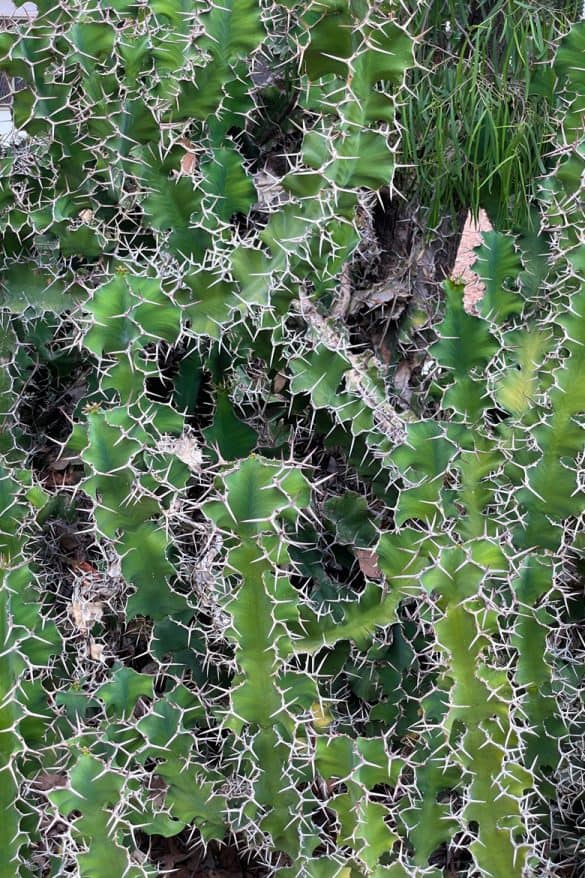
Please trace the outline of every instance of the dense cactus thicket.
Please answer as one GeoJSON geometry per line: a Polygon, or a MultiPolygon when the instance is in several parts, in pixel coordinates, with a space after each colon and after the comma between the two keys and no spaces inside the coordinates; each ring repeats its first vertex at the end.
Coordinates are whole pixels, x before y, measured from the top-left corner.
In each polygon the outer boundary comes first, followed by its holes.
{"type": "Polygon", "coordinates": [[[37,16],[0,33],[0,66],[14,84],[13,113],[18,135],[2,147],[0,291],[1,346],[0,515],[0,876],[107,878],[268,875],[284,878],[579,878],[585,870],[582,675],[585,352],[584,134],[585,34],[579,2],[294,0],[38,0],[37,16]],[[474,311],[464,304],[464,284],[451,273],[465,215],[485,208],[495,229],[485,234],[475,262],[486,291],[474,311]]]}

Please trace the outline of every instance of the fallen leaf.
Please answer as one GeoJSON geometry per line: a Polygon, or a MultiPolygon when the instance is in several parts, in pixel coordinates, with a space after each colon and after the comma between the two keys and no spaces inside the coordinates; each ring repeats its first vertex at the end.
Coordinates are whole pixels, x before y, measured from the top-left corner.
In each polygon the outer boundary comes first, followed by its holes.
{"type": "Polygon", "coordinates": [[[274,393],[280,393],[284,388],[286,386],[287,380],[286,376],[279,372],[276,375],[274,379],[274,393]]]}
{"type": "Polygon", "coordinates": [[[89,646],[89,657],[93,660],[99,662],[104,662],[103,652],[104,654],[104,646],[101,644],[99,644],[92,639],[89,646]]]}
{"type": "Polygon", "coordinates": [[[76,484],[80,481],[82,474],[80,470],[71,468],[68,463],[61,469],[55,468],[55,471],[49,471],[43,477],[42,481],[45,486],[55,487],[72,486],[76,484]]]}
{"type": "Polygon", "coordinates": [[[188,432],[184,432],[180,437],[174,437],[164,436],[157,442],[157,450],[162,453],[172,453],[192,470],[197,473],[201,472],[203,461],[203,454],[197,439],[188,432]]]}
{"type": "Polygon", "coordinates": [[[374,550],[366,549],[356,549],[355,554],[361,571],[367,579],[381,580],[383,575],[378,565],[378,561],[377,556],[374,550]]]}
{"type": "Polygon", "coordinates": [[[39,790],[44,792],[67,786],[67,774],[58,773],[40,772],[34,780],[33,783],[35,790],[39,790]]]}
{"type": "Polygon", "coordinates": [[[476,255],[473,249],[482,243],[481,232],[490,231],[492,227],[486,212],[482,210],[476,225],[469,214],[463,231],[460,244],[452,274],[453,278],[460,278],[465,282],[464,299],[464,307],[467,313],[477,314],[477,305],[483,296],[485,289],[485,285],[471,267],[475,261],[476,255]]]}
{"type": "Polygon", "coordinates": [[[86,574],[91,578],[95,578],[99,579],[100,575],[99,571],[92,565],[88,562],[84,560],[77,561],[76,559],[71,562],[71,566],[74,570],[78,570],[86,574]]]}
{"type": "Polygon", "coordinates": [[[76,627],[81,631],[86,633],[90,629],[94,622],[101,621],[103,614],[103,604],[99,602],[94,602],[86,601],[78,597],[72,601],[68,608],[68,611],[76,627]]]}
{"type": "Polygon", "coordinates": [[[197,157],[195,153],[191,152],[186,152],[181,160],[181,170],[183,174],[192,174],[197,166],[197,157]]]}
{"type": "Polygon", "coordinates": [[[253,175],[253,180],[257,195],[257,204],[262,209],[269,209],[282,203],[286,198],[286,192],[280,184],[280,179],[271,174],[269,170],[263,170],[253,175]]]}
{"type": "Polygon", "coordinates": [[[352,295],[350,312],[355,313],[363,304],[371,310],[392,304],[391,316],[396,319],[402,314],[411,296],[410,288],[404,283],[397,280],[389,279],[365,289],[356,291],[352,295]]]}
{"type": "Polygon", "coordinates": [[[186,150],[181,159],[181,174],[192,175],[197,168],[198,162],[196,152],[192,150],[193,144],[186,138],[182,138],[179,142],[186,150]]]}
{"type": "Polygon", "coordinates": [[[404,401],[409,402],[412,395],[412,390],[409,385],[412,372],[412,365],[408,359],[401,360],[396,369],[394,376],[394,387],[404,401]]]}

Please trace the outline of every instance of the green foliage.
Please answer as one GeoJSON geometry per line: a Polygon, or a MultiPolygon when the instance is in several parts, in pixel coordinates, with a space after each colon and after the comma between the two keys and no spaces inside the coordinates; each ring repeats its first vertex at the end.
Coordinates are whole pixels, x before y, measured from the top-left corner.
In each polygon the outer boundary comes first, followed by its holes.
{"type": "Polygon", "coordinates": [[[534,224],[531,209],[535,179],[550,169],[546,145],[554,134],[556,122],[551,101],[555,93],[555,75],[549,63],[551,42],[559,39],[583,13],[578,0],[563,0],[551,3],[540,0],[480,0],[465,6],[458,0],[434,0],[421,4],[407,0],[405,4],[414,32],[426,34],[417,47],[418,64],[410,70],[402,115],[405,128],[404,153],[413,173],[405,172],[403,186],[421,193],[423,203],[429,207],[430,226],[435,227],[448,211],[454,217],[459,209],[470,206],[475,215],[483,207],[496,228],[526,229],[534,224]]]}
{"type": "Polygon", "coordinates": [[[25,758],[29,745],[48,744],[53,737],[49,728],[50,718],[45,712],[44,693],[40,682],[45,674],[52,654],[60,650],[60,637],[56,627],[39,612],[34,576],[27,561],[27,534],[22,532],[23,525],[32,523],[24,489],[4,465],[0,470],[0,556],[2,565],[0,587],[0,792],[5,815],[1,830],[3,856],[0,875],[14,874],[39,833],[34,821],[29,832],[25,829],[20,786],[39,768],[25,758]],[[36,686],[31,686],[30,677],[36,678],[36,686]],[[40,705],[34,705],[40,695],[40,705]]]}
{"type": "Polygon", "coordinates": [[[539,5],[480,2],[481,21],[469,23],[457,2],[447,4],[452,27],[434,48],[421,34],[446,24],[439,3],[418,4],[412,18],[391,2],[114,2],[59,5],[38,0],[38,17],[0,38],[0,67],[25,83],[14,97],[14,118],[27,139],[3,158],[1,295],[0,580],[0,875],[153,876],[168,870],[172,852],[206,846],[212,862],[225,844],[281,878],[437,878],[444,871],[494,878],[552,874],[560,779],[582,722],[575,696],[578,680],[566,646],[571,581],[581,553],[585,316],[582,190],[583,22],[564,37],[554,73],[542,63],[570,12],[540,23],[539,5]],[[424,369],[427,393],[412,410],[392,404],[386,367],[366,351],[343,301],[380,189],[390,191],[414,157],[414,171],[437,190],[424,209],[486,206],[502,229],[525,223],[519,236],[486,232],[475,265],[486,289],[476,313],[470,313],[459,278],[448,278],[424,369]],[[543,181],[534,215],[543,218],[538,240],[524,200],[545,163],[540,144],[552,123],[556,81],[559,164],[543,181]],[[450,54],[431,83],[414,50],[450,54]],[[445,145],[444,179],[436,180],[437,147],[445,145]],[[490,62],[484,47],[503,47],[490,62]]]}

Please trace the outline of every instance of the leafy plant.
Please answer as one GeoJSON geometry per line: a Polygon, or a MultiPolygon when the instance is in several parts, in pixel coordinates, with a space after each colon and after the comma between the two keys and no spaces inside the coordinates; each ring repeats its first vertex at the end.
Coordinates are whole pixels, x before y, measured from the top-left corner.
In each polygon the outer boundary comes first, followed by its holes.
{"type": "MultiPolygon", "coordinates": [[[[422,23],[441,25],[437,3],[411,10],[384,2],[114,2],[59,5],[39,0],[37,18],[0,37],[1,67],[25,85],[14,94],[14,120],[28,138],[3,158],[2,416],[0,486],[0,766],[4,809],[2,875],[154,876],[169,868],[173,851],[207,851],[208,863],[220,865],[225,848],[264,874],[326,878],[437,878],[443,874],[521,878],[579,864],[561,785],[579,772],[578,743],[582,727],[574,591],[581,555],[585,321],[582,226],[583,23],[574,26],[559,46],[555,68],[529,78],[522,98],[504,72],[549,52],[537,6],[481,4],[485,19],[445,42],[460,41],[455,83],[444,69],[436,83],[453,111],[491,71],[483,48],[522,24],[517,44],[499,59],[500,89],[527,109],[517,141],[509,143],[513,107],[494,135],[503,150],[492,149],[490,108],[473,106],[467,140],[451,137],[451,146],[478,161],[421,205],[430,212],[488,204],[499,228],[484,235],[475,266],[486,290],[475,314],[465,306],[463,283],[448,277],[413,406],[392,393],[393,364],[364,349],[352,302],[358,261],[371,245],[378,211],[416,147],[417,173],[428,175],[406,121],[423,112],[422,23]],[[546,165],[541,141],[557,118],[557,164],[541,181],[538,204],[527,208],[528,190],[546,165]],[[540,101],[547,112],[541,131],[527,130],[540,101]],[[500,231],[524,223],[517,237],[500,231]]],[[[555,38],[573,13],[560,9],[545,33],[555,38]]]]}

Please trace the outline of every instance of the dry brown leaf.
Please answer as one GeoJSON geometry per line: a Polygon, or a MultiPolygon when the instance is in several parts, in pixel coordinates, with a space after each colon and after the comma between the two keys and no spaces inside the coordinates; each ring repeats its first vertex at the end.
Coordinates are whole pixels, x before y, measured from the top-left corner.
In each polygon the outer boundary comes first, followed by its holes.
{"type": "Polygon", "coordinates": [[[35,789],[44,792],[67,786],[67,774],[58,773],[40,772],[34,780],[33,784],[35,789]]]}
{"type": "Polygon", "coordinates": [[[469,214],[463,232],[452,275],[455,279],[459,278],[465,282],[464,301],[464,309],[471,314],[476,314],[477,304],[483,296],[485,289],[484,283],[472,269],[476,256],[474,249],[482,243],[481,232],[490,231],[492,227],[486,212],[482,210],[479,215],[478,223],[474,224],[469,214]]]}
{"type": "Polygon", "coordinates": [[[377,555],[374,550],[366,549],[357,549],[355,552],[361,572],[362,572],[367,579],[380,580],[384,577],[378,565],[377,555]]]}
{"type": "Polygon", "coordinates": [[[286,376],[279,372],[276,375],[274,379],[274,393],[280,393],[284,388],[286,386],[287,380],[286,376]]]}
{"type": "Polygon", "coordinates": [[[97,662],[102,662],[105,660],[103,655],[104,651],[104,646],[91,639],[89,646],[89,657],[93,660],[97,662]]]}
{"type": "Polygon", "coordinates": [[[203,456],[201,448],[195,436],[186,431],[179,437],[173,437],[165,435],[161,437],[157,444],[157,450],[162,453],[172,453],[188,466],[192,470],[197,473],[201,472],[203,461],[203,456]]]}
{"type": "Polygon", "coordinates": [[[186,150],[185,154],[182,156],[180,170],[181,174],[190,175],[194,173],[197,169],[198,161],[196,152],[192,150],[193,144],[186,138],[182,138],[179,142],[186,150]]]}
{"type": "Polygon", "coordinates": [[[82,473],[79,469],[75,469],[65,466],[63,468],[52,471],[48,471],[42,478],[43,484],[47,487],[56,487],[73,486],[81,481],[82,473]]]}
{"type": "Polygon", "coordinates": [[[373,285],[369,288],[353,292],[350,311],[354,314],[363,304],[372,310],[392,303],[392,312],[397,319],[403,311],[410,297],[410,290],[407,285],[397,280],[389,279],[383,282],[373,285]]]}
{"type": "Polygon", "coordinates": [[[86,601],[79,597],[73,599],[68,608],[69,614],[77,628],[82,632],[87,633],[95,621],[101,621],[103,614],[103,604],[99,602],[86,601]]]}
{"type": "Polygon", "coordinates": [[[409,384],[412,372],[412,365],[410,361],[406,359],[401,360],[396,369],[394,376],[394,387],[404,401],[409,402],[412,395],[412,388],[410,388],[409,384]]]}
{"type": "Polygon", "coordinates": [[[271,174],[268,168],[257,173],[253,176],[253,180],[257,195],[257,204],[264,209],[268,209],[277,206],[286,200],[286,192],[280,184],[280,178],[271,174]]]}

